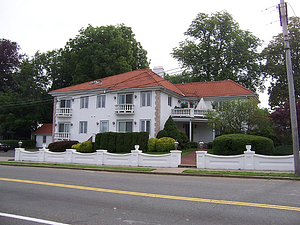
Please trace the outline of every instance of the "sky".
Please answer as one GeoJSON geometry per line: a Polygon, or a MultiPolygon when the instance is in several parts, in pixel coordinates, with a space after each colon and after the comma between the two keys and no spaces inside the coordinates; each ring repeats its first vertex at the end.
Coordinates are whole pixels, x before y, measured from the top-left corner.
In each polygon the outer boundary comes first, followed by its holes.
{"type": "MultiPolygon", "coordinates": [[[[225,10],[232,15],[234,20],[239,24],[241,29],[250,31],[257,37],[264,41],[262,48],[266,47],[272,37],[283,31],[280,25],[277,6],[281,0],[211,0],[207,1],[201,0],[187,0],[183,1],[159,0],[146,1],[140,0],[65,0],[0,0],[0,37],[14,41],[20,45],[22,53],[32,56],[38,51],[45,52],[64,47],[67,41],[76,36],[81,28],[86,28],[89,24],[95,27],[122,24],[132,28],[136,39],[148,53],[151,69],[156,66],[163,66],[166,73],[172,73],[180,70],[180,65],[177,60],[173,59],[170,54],[173,48],[178,47],[180,42],[185,40],[184,33],[199,13],[205,13],[210,14],[225,10]]],[[[288,0],[288,16],[300,16],[300,0],[288,0]]],[[[262,107],[268,107],[268,97],[266,92],[259,95],[262,107]]]]}

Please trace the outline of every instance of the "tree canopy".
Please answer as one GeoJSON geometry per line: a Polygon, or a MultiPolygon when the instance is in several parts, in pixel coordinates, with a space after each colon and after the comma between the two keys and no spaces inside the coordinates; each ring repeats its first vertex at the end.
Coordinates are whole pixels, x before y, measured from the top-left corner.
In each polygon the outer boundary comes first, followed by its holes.
{"type": "MultiPolygon", "coordinates": [[[[273,38],[273,39],[263,51],[262,54],[264,61],[265,59],[264,72],[266,77],[271,78],[270,87],[268,88],[269,98],[269,105],[273,108],[277,106],[281,106],[285,102],[287,101],[289,97],[287,76],[285,60],[284,42],[282,32],[273,38]]],[[[300,17],[290,17],[288,25],[289,35],[291,55],[292,65],[292,69],[294,77],[295,96],[298,100],[300,97],[300,38],[300,17]]]]}
{"type": "Polygon", "coordinates": [[[66,78],[66,80],[71,79],[69,84],[76,84],[96,79],[114,75],[138,69],[147,68],[149,67],[149,63],[147,60],[147,52],[142,47],[140,43],[136,41],[132,29],[121,24],[116,26],[108,26],[94,27],[90,25],[86,28],[80,29],[79,34],[74,38],[69,40],[65,47],[58,54],[58,60],[64,70],[59,74],[63,74],[66,78]]]}
{"type": "Polygon", "coordinates": [[[257,49],[261,44],[261,41],[250,32],[240,29],[238,23],[234,21],[231,15],[225,11],[209,15],[204,13],[199,13],[185,33],[187,37],[179,46],[173,49],[172,56],[182,64],[182,67],[192,72],[194,81],[210,81],[230,79],[243,85],[253,91],[263,88],[263,82],[261,78],[260,63],[260,56],[257,49]]]}

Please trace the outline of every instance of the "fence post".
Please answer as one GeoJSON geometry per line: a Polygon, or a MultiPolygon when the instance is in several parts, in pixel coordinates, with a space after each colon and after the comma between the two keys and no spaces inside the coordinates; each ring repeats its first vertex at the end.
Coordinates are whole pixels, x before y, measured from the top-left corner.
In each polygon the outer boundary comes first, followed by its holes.
{"type": "Polygon", "coordinates": [[[138,161],[139,153],[143,152],[142,151],[137,149],[135,150],[131,150],[131,166],[135,167],[139,166],[139,159],[138,161]]]}
{"type": "Polygon", "coordinates": [[[197,156],[196,158],[197,168],[205,169],[206,167],[205,159],[207,152],[205,151],[196,151],[196,156],[197,156]]]}
{"type": "Polygon", "coordinates": [[[107,150],[96,150],[96,164],[99,165],[104,165],[104,153],[107,153],[107,150]]]}
{"type": "Polygon", "coordinates": [[[245,159],[245,169],[248,170],[246,169],[250,170],[254,170],[254,157],[255,151],[251,151],[251,147],[253,146],[249,145],[246,145],[246,147],[247,151],[244,151],[245,159]]]}
{"type": "Polygon", "coordinates": [[[171,167],[179,167],[177,166],[181,164],[181,155],[182,151],[176,150],[172,150],[170,151],[171,155],[171,167]]]}
{"type": "Polygon", "coordinates": [[[77,150],[73,149],[66,149],[66,163],[72,163],[73,159],[73,155],[72,157],[73,153],[74,152],[77,150]]]}
{"type": "Polygon", "coordinates": [[[15,152],[14,161],[20,161],[20,151],[22,150],[26,150],[23,148],[15,148],[15,152]]]}
{"type": "Polygon", "coordinates": [[[38,154],[38,161],[40,162],[44,162],[45,160],[45,150],[46,150],[44,147],[43,149],[39,149],[38,154]]]}

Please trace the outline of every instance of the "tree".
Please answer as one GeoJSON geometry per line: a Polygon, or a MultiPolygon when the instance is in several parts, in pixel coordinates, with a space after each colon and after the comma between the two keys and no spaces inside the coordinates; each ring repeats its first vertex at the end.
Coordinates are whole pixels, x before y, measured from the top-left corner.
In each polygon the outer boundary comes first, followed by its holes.
{"type": "Polygon", "coordinates": [[[248,99],[246,100],[242,100],[230,101],[222,102],[222,104],[214,110],[209,111],[206,116],[208,120],[208,126],[212,129],[219,131],[220,134],[235,134],[242,133],[249,134],[262,135],[268,137],[271,135],[271,130],[268,129],[271,127],[271,122],[268,118],[268,110],[260,109],[257,105],[257,99],[248,99]]]}
{"type": "Polygon", "coordinates": [[[121,24],[116,26],[108,26],[94,27],[90,25],[85,29],[82,28],[74,39],[70,39],[64,48],[60,53],[60,61],[63,71],[60,73],[72,77],[71,84],[76,84],[89,81],[130,71],[143,68],[148,68],[149,64],[147,60],[147,52],[142,47],[140,43],[135,40],[135,36],[132,32],[132,29],[121,24]]]}
{"type": "Polygon", "coordinates": [[[23,57],[23,55],[19,53],[20,47],[17,43],[6,39],[0,39],[0,91],[4,91],[8,89],[9,88],[13,88],[12,85],[12,76],[13,72],[15,72],[20,64],[23,57]]]}
{"type": "Polygon", "coordinates": [[[256,49],[261,45],[261,41],[250,32],[239,29],[239,24],[235,22],[230,14],[225,11],[215,13],[210,16],[200,12],[185,33],[187,37],[186,40],[180,43],[178,48],[173,48],[172,56],[181,62],[182,66],[193,73],[197,81],[212,81],[230,79],[243,85],[253,91],[264,88],[261,76],[260,65],[260,56],[256,49]]]}
{"type": "MultiPolygon", "coordinates": [[[[290,111],[289,101],[285,101],[281,106],[275,108],[273,112],[270,115],[270,117],[273,122],[275,126],[275,132],[279,141],[281,145],[291,145],[292,143],[292,132],[291,128],[290,111]]],[[[300,119],[300,101],[297,101],[296,105],[297,113],[297,117],[298,123],[299,125],[300,119]]],[[[298,125],[299,133],[300,133],[300,128],[298,125]]]]}
{"type": "MultiPolygon", "coordinates": [[[[268,88],[269,98],[269,105],[273,108],[282,105],[289,97],[287,76],[285,59],[284,42],[282,32],[273,38],[268,45],[262,52],[262,56],[265,61],[264,67],[263,71],[264,71],[266,77],[270,78],[270,87],[268,88]]],[[[289,36],[291,51],[292,69],[294,77],[294,82],[295,94],[296,98],[300,98],[300,70],[299,66],[300,62],[300,17],[291,17],[288,24],[289,36]]]]}

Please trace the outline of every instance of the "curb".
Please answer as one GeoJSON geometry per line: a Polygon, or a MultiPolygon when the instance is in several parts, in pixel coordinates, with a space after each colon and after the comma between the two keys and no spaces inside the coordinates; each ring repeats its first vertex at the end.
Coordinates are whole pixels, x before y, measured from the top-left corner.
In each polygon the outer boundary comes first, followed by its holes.
{"type": "Polygon", "coordinates": [[[64,166],[57,166],[41,165],[23,164],[5,163],[1,162],[0,165],[11,166],[32,167],[50,168],[55,169],[66,169],[81,170],[94,171],[109,172],[130,173],[143,174],[164,175],[182,176],[201,177],[209,177],[230,178],[251,179],[256,179],[277,180],[283,180],[300,181],[300,177],[285,177],[265,176],[261,176],[241,175],[219,174],[201,173],[197,173],[171,172],[149,171],[144,171],[115,169],[97,168],[74,167],[64,166]]]}

